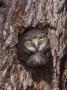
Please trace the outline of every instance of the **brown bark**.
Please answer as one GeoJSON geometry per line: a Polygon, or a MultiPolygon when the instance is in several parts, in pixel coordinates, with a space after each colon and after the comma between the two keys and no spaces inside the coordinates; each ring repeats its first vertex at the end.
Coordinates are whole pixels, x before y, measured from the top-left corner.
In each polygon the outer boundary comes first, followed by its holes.
{"type": "MultiPolygon", "coordinates": [[[[60,64],[61,60],[60,59],[63,55],[64,44],[63,40],[64,34],[66,31],[65,20],[66,22],[67,14],[66,12],[67,8],[66,1],[64,0],[28,0],[10,0],[12,1],[6,0],[3,1],[6,3],[6,6],[2,7],[0,7],[1,11],[0,12],[1,21],[0,19],[0,90],[57,90],[60,88],[58,87],[60,72],[60,64]],[[16,45],[18,42],[18,35],[19,35],[29,28],[29,27],[33,27],[44,28],[44,31],[46,26],[48,31],[48,36],[50,40],[51,49],[53,58],[53,70],[50,70],[50,66],[49,68],[40,68],[35,70],[29,69],[20,63],[17,57],[16,46],[16,45]]],[[[64,70],[64,74],[65,72],[67,70],[64,70]]],[[[65,84],[64,82],[63,80],[63,84],[65,84]]],[[[65,90],[64,88],[63,90],[65,90]]]]}

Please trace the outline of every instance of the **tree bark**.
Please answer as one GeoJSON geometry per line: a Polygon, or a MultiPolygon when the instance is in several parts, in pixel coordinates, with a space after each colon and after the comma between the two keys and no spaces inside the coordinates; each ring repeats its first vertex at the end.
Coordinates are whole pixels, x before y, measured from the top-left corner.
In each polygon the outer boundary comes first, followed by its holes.
{"type": "MultiPolygon", "coordinates": [[[[59,86],[60,66],[61,59],[63,56],[63,51],[65,47],[63,40],[63,38],[65,34],[67,35],[66,31],[67,21],[67,1],[65,0],[12,0],[3,0],[3,5],[0,6],[0,90],[60,90],[59,86]],[[16,44],[18,43],[18,36],[26,30],[28,30],[28,28],[35,28],[37,27],[42,29],[43,28],[47,27],[48,34],[49,40],[50,38],[50,43],[53,60],[53,70],[50,70],[50,67],[45,69],[43,68],[37,69],[32,71],[32,69],[29,69],[27,68],[19,62],[19,60],[17,54],[16,44]]],[[[65,84],[64,80],[63,83],[63,89],[61,90],[66,90],[64,86],[65,84]]],[[[65,73],[66,70],[64,70],[64,73],[65,73]]],[[[63,75],[64,78],[64,74],[63,75]]],[[[66,73],[65,75],[67,75],[66,73]]]]}

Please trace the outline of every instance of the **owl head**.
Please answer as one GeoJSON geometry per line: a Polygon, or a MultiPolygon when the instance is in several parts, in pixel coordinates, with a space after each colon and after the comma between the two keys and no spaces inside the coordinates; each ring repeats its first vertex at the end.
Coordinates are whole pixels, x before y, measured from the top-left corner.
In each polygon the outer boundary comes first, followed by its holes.
{"type": "Polygon", "coordinates": [[[37,29],[33,29],[31,30],[27,32],[25,32],[27,33],[23,35],[23,43],[22,43],[24,47],[24,49],[30,52],[40,52],[47,48],[48,43],[47,45],[48,42],[48,38],[44,31],[37,29]],[[45,49],[45,47],[46,47],[46,48],[45,49]]]}

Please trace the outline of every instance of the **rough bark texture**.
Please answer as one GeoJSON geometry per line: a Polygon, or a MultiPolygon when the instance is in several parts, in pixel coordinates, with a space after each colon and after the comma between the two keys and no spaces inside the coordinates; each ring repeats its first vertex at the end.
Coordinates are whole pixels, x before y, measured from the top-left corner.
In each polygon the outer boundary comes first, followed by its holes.
{"type": "MultiPolygon", "coordinates": [[[[60,69],[60,65],[61,59],[60,59],[63,55],[63,51],[65,44],[64,46],[63,38],[65,33],[67,35],[66,27],[67,25],[67,20],[66,22],[67,16],[67,1],[65,0],[12,0],[3,0],[3,6],[1,3],[0,8],[0,90],[59,90],[59,83],[60,69]],[[44,28],[44,31],[46,26],[49,33],[48,36],[50,38],[50,42],[53,59],[53,70],[50,70],[50,66],[48,69],[47,67],[43,68],[39,68],[35,70],[29,69],[21,64],[18,59],[17,56],[16,49],[16,45],[18,42],[18,35],[19,35],[29,28],[35,27],[44,28]]],[[[64,70],[62,84],[63,82],[63,89],[61,90],[66,90],[65,88],[65,84],[67,77],[65,79],[63,78],[67,75],[66,71],[67,73],[67,68],[64,70]]]]}

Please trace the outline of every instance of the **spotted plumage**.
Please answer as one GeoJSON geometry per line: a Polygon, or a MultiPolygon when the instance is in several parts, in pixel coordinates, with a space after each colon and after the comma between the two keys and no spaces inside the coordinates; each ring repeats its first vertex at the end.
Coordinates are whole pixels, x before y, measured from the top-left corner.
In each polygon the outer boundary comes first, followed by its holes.
{"type": "Polygon", "coordinates": [[[17,45],[17,52],[19,60],[23,63],[23,62],[28,66],[33,66],[31,67],[44,65],[49,61],[48,58],[50,55],[50,46],[48,37],[45,33],[45,30],[36,29],[32,29],[28,31],[19,36],[19,40],[17,41],[19,41],[17,45]]]}

